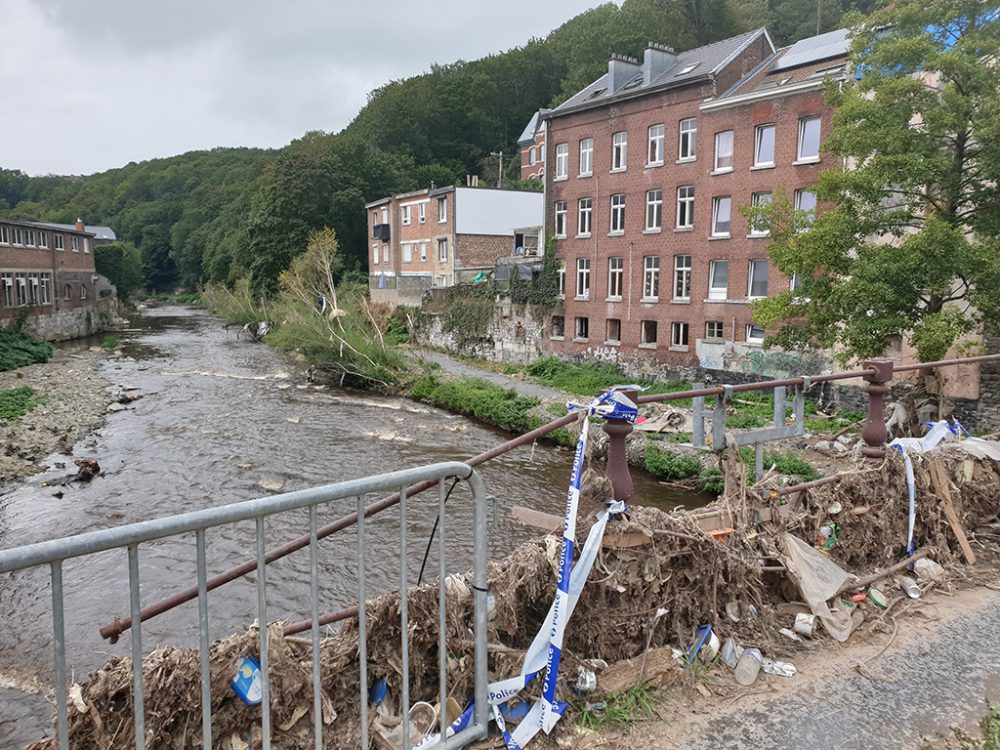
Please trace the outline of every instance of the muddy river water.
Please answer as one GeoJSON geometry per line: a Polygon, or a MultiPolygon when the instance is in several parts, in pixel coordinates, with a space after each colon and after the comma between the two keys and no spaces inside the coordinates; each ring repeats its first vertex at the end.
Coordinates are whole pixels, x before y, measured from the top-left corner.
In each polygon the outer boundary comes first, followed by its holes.
{"type": "MultiPolygon", "coordinates": [[[[90,483],[51,487],[70,470],[53,465],[67,456],[54,456],[52,469],[18,485],[0,485],[0,549],[27,543],[440,461],[462,459],[492,447],[510,436],[454,415],[404,399],[375,396],[308,384],[284,357],[265,346],[244,341],[203,312],[182,306],[146,309],[122,338],[122,357],[107,359],[102,374],[141,395],[126,411],[110,414],[103,425],[74,448],[74,458],[95,457],[105,472],[90,483]]],[[[51,605],[48,570],[34,569],[0,577],[0,749],[21,747],[48,731],[52,666],[51,605]]],[[[128,611],[127,558],[123,549],[66,562],[64,569],[68,671],[79,680],[113,656],[131,654],[128,633],[114,646],[99,637],[98,628],[128,611]]],[[[510,507],[518,504],[561,514],[572,456],[570,452],[542,445],[515,450],[480,467],[494,506],[489,534],[491,558],[500,557],[535,533],[510,518],[510,507]]],[[[146,605],[195,582],[195,538],[190,535],[140,546],[141,598],[146,605]]],[[[321,613],[351,604],[355,590],[355,535],[349,530],[320,542],[321,613]]],[[[268,567],[269,620],[308,618],[308,553],[301,552],[268,567]]],[[[215,639],[247,625],[256,618],[256,581],[249,575],[209,594],[210,632],[215,639]]],[[[390,510],[370,526],[369,594],[398,589],[399,513],[390,510]]],[[[197,602],[191,602],[142,625],[144,651],[166,645],[197,645],[197,602]]],[[[249,523],[207,531],[209,576],[254,556],[254,525],[249,523]]],[[[471,551],[467,522],[471,518],[469,493],[461,486],[450,501],[447,564],[453,570],[468,569],[471,551]]],[[[409,544],[408,567],[415,578],[436,510],[435,493],[413,498],[408,517],[409,544]]],[[[265,530],[269,548],[299,535],[307,529],[305,512],[270,517],[265,530]]],[[[644,476],[636,476],[637,496],[643,503],[670,506],[692,502],[644,476]]],[[[333,502],[319,512],[321,523],[353,510],[353,499],[333,502]]]]}

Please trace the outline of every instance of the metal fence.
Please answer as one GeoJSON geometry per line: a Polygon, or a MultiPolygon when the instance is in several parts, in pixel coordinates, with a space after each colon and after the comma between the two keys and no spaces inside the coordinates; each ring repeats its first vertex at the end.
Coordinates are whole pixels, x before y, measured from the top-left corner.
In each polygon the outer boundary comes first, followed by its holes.
{"type": "MultiPolygon", "coordinates": [[[[194,532],[196,542],[203,748],[212,747],[208,580],[206,565],[206,531],[220,526],[252,520],[256,523],[256,576],[258,624],[268,623],[266,567],[265,519],[276,514],[301,509],[308,509],[314,739],[316,749],[323,747],[320,671],[319,582],[317,558],[317,508],[336,500],[355,497],[358,509],[351,522],[357,525],[357,560],[358,602],[366,602],[366,517],[374,514],[365,507],[365,495],[375,492],[398,490],[400,532],[399,567],[402,673],[401,716],[408,717],[410,706],[409,686],[407,533],[408,487],[420,482],[436,484],[439,557],[439,650],[440,718],[442,737],[446,728],[447,673],[445,557],[445,479],[465,480],[473,496],[474,697],[476,710],[468,727],[436,746],[442,750],[461,747],[487,734],[487,514],[485,489],[480,475],[466,463],[445,462],[426,466],[96,531],[0,551],[0,574],[38,566],[49,565],[52,596],[52,635],[55,672],[56,734],[59,750],[68,749],[67,678],[62,571],[66,560],[115,549],[127,550],[131,617],[136,749],[145,748],[139,556],[139,545],[194,532]]],[[[368,748],[367,626],[364,606],[358,608],[361,715],[361,748],[368,748]]],[[[264,749],[271,748],[270,695],[268,673],[268,630],[260,626],[261,722],[264,749]]],[[[409,723],[403,720],[404,746],[410,746],[409,723]]]]}

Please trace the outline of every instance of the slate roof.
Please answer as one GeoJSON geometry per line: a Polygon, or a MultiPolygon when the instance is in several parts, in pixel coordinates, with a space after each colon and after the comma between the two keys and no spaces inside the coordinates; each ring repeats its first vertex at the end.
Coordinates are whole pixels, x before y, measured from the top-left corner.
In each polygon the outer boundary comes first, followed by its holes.
{"type": "MultiPolygon", "coordinates": [[[[117,239],[115,232],[109,227],[103,226],[99,226],[86,225],[83,232],[93,234],[95,239],[99,240],[116,241],[117,239]]],[[[40,222],[26,222],[37,227],[56,230],[77,232],[75,224],[63,224],[40,222]]]]}
{"type": "Polygon", "coordinates": [[[542,115],[543,115],[551,110],[546,109],[540,109],[535,112],[517,141],[519,145],[530,145],[534,140],[535,135],[539,127],[542,115]]]}
{"type": "Polygon", "coordinates": [[[625,95],[671,87],[689,82],[717,73],[737,54],[762,35],[771,43],[764,27],[734,37],[680,53],[674,65],[669,68],[648,84],[643,84],[641,72],[613,94],[608,93],[608,74],[602,76],[553,110],[555,114],[592,105],[597,106],[625,95]]]}

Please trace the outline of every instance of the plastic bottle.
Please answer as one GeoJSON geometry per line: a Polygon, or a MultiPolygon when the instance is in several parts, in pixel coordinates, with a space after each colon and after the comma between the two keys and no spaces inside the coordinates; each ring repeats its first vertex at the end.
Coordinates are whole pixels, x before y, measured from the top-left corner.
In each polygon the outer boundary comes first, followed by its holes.
{"type": "Polygon", "coordinates": [[[737,682],[742,685],[747,686],[752,685],[755,681],[761,669],[763,658],[759,649],[753,648],[749,648],[744,651],[737,664],[735,671],[735,677],[737,682]]]}

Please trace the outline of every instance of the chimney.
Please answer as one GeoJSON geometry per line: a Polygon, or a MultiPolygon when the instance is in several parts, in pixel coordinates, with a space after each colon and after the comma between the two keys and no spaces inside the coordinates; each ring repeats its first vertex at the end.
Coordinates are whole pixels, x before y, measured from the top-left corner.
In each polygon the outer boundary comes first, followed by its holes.
{"type": "Polygon", "coordinates": [[[650,42],[644,52],[642,68],[644,85],[648,85],[674,65],[679,55],[672,47],[650,42]]]}
{"type": "Polygon", "coordinates": [[[642,69],[638,60],[628,56],[617,54],[612,54],[608,64],[608,93],[613,94],[617,92],[630,80],[640,73],[642,69]]]}
{"type": "Polygon", "coordinates": [[[82,218],[78,218],[75,223],[75,230],[78,232],[85,232],[85,225],[82,218]]]}

